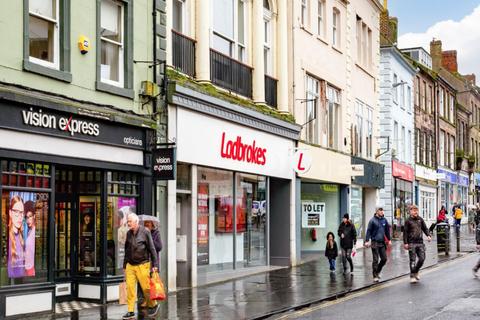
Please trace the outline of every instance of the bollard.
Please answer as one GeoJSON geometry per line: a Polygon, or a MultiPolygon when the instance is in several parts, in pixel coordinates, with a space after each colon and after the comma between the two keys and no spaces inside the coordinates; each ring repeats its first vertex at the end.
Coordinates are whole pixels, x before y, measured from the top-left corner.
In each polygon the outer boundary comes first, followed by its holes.
{"type": "Polygon", "coordinates": [[[456,225],[456,232],[457,248],[457,252],[460,252],[460,225],[458,225],[460,224],[456,225]]]}

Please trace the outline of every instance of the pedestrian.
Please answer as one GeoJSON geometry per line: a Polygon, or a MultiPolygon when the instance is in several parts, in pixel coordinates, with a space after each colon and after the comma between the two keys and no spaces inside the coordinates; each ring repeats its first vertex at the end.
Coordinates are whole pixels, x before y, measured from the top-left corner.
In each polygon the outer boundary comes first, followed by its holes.
{"type": "Polygon", "coordinates": [[[329,262],[329,266],[331,273],[334,273],[336,268],[336,259],[338,255],[338,249],[333,232],[328,232],[327,236],[327,240],[325,252],[325,256],[327,257],[329,262]]]}
{"type": "Polygon", "coordinates": [[[128,311],[123,317],[123,319],[135,319],[134,309],[136,297],[137,280],[139,282],[147,300],[148,312],[148,316],[154,316],[158,310],[157,302],[149,299],[150,279],[150,272],[154,272],[158,271],[158,256],[150,232],[144,226],[140,225],[138,216],[134,213],[130,213],[127,217],[127,224],[129,228],[126,239],[125,246],[125,257],[123,265],[126,280],[127,292],[127,299],[128,311]]]}
{"type": "Polygon", "coordinates": [[[344,213],[343,220],[340,225],[338,229],[338,235],[340,238],[340,243],[342,259],[343,268],[343,272],[346,273],[347,271],[347,260],[350,266],[350,272],[352,273],[354,268],[353,267],[353,263],[351,255],[352,254],[352,250],[356,244],[357,238],[357,234],[356,229],[352,222],[349,218],[349,213],[344,213]]]}
{"type": "MultiPolygon", "coordinates": [[[[156,252],[157,252],[158,261],[160,261],[160,253],[162,249],[163,246],[160,234],[160,232],[152,220],[147,220],[145,221],[144,222],[144,227],[148,230],[150,231],[156,252]]],[[[137,287],[138,300],[140,304],[140,307],[145,307],[147,306],[147,302],[144,298],[143,292],[141,288],[139,283],[137,287]]]]}
{"type": "Polygon", "coordinates": [[[391,244],[390,227],[387,221],[384,217],[384,212],[382,207],[377,207],[374,215],[369,222],[365,239],[365,247],[371,247],[372,251],[373,258],[372,267],[373,278],[374,282],[379,282],[381,270],[387,261],[386,251],[386,247],[391,244]]]}
{"type": "Polygon", "coordinates": [[[441,223],[446,222],[447,218],[447,216],[446,218],[447,213],[446,209],[444,205],[443,204],[439,212],[437,219],[437,223],[441,223]]]}
{"type": "Polygon", "coordinates": [[[454,207],[453,212],[454,212],[455,226],[458,230],[459,229],[461,224],[461,220],[463,216],[463,210],[462,210],[460,205],[458,205],[454,207]]]}
{"type": "Polygon", "coordinates": [[[474,224],[477,229],[480,224],[480,206],[477,202],[476,211],[475,209],[474,224]]]}
{"type": "Polygon", "coordinates": [[[410,272],[410,280],[412,284],[420,280],[419,271],[423,264],[425,259],[425,246],[423,242],[423,236],[422,231],[427,237],[428,241],[431,241],[430,233],[422,217],[418,216],[418,207],[415,205],[410,205],[410,216],[405,223],[403,236],[404,246],[405,250],[409,250],[410,272]]]}
{"type": "MultiPolygon", "coordinates": [[[[480,250],[480,224],[477,224],[476,229],[476,235],[477,251],[480,250]]],[[[476,264],[474,268],[473,269],[473,274],[475,278],[479,278],[478,277],[477,271],[478,272],[480,268],[480,259],[479,259],[476,264]]]]}

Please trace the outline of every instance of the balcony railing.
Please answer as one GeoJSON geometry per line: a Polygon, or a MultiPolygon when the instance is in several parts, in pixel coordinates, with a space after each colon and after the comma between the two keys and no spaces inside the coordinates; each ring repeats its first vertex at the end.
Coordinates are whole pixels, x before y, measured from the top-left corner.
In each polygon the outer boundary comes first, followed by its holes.
{"type": "Polygon", "coordinates": [[[277,107],[277,80],[267,75],[265,75],[265,100],[268,105],[272,107],[277,107]]]}
{"type": "Polygon", "coordinates": [[[192,77],[196,76],[195,75],[195,40],[188,37],[172,29],[172,54],[173,66],[182,72],[192,77]]]}
{"type": "Polygon", "coordinates": [[[211,82],[221,87],[247,97],[252,98],[252,68],[234,59],[215,50],[210,49],[210,66],[211,82]]]}

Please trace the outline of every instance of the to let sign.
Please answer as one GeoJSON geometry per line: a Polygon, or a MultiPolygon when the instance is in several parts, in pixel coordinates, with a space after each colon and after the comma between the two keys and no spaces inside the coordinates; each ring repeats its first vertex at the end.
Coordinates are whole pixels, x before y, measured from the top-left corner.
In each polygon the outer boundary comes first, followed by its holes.
{"type": "Polygon", "coordinates": [[[153,162],[152,168],[153,170],[153,180],[175,180],[176,173],[176,169],[175,148],[164,148],[162,149],[157,149],[152,152],[153,162]]]}
{"type": "Polygon", "coordinates": [[[302,228],[325,228],[325,203],[321,202],[302,202],[302,228]]]}

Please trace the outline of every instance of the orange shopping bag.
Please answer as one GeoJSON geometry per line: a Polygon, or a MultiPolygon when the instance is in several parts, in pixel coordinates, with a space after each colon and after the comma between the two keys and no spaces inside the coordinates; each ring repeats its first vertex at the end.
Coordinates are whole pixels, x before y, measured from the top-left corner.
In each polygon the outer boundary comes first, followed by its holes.
{"type": "Polygon", "coordinates": [[[150,281],[150,299],[153,300],[165,300],[166,298],[165,290],[164,285],[158,273],[159,272],[154,272],[151,274],[150,281]]]}

